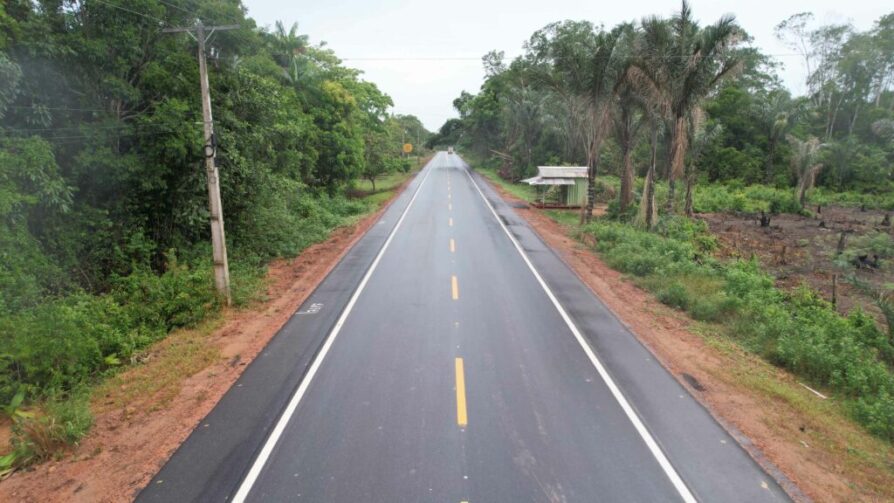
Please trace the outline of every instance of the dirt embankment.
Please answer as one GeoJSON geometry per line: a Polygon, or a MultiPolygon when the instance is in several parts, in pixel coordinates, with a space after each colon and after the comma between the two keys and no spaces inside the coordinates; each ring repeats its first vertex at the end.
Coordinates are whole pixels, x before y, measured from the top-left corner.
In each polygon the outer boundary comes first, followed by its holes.
{"type": "MultiPolygon", "coordinates": [[[[45,463],[30,470],[18,472],[0,483],[0,501],[51,502],[116,502],[131,501],[225,393],[254,358],[348,250],[376,220],[388,205],[384,204],[379,210],[353,225],[336,229],[326,241],[309,247],[294,259],[274,261],[269,267],[265,300],[247,309],[225,311],[219,320],[210,322],[200,329],[176,331],[144,353],[141,363],[126,370],[98,388],[91,405],[95,415],[94,427],[81,444],[61,460],[45,463]]],[[[394,193],[391,200],[402,192],[408,182],[404,182],[394,193]]]]}
{"type": "Polygon", "coordinates": [[[697,335],[699,327],[682,313],[662,305],[654,296],[624,279],[622,274],[610,268],[593,252],[569,236],[571,232],[540,211],[530,207],[495,184],[491,184],[516,210],[577,274],[656,356],[662,364],[736,436],[745,435],[752,445],[746,447],[755,459],[766,466],[767,459],[793,483],[786,488],[795,499],[828,502],[857,501],[894,501],[894,452],[867,452],[879,443],[848,421],[832,420],[827,412],[833,404],[824,403],[801,386],[794,377],[721,338],[697,335]],[[700,390],[693,387],[693,380],[699,384],[700,390]]]}

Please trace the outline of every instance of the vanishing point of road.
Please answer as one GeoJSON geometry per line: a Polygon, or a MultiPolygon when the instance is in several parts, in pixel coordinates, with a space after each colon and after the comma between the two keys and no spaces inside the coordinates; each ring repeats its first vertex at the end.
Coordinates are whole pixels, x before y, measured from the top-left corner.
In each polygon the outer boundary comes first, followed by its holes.
{"type": "Polygon", "coordinates": [[[676,380],[509,207],[457,156],[441,152],[428,164],[299,309],[138,497],[138,501],[365,502],[642,502],[675,501],[736,502],[789,501],[784,491],[676,380]]]}

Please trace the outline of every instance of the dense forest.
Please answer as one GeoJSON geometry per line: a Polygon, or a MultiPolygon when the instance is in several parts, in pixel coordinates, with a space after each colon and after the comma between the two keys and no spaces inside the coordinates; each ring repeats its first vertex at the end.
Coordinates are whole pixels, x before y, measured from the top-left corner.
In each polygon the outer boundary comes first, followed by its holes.
{"type": "MultiPolygon", "coordinates": [[[[870,30],[861,33],[848,24],[816,26],[811,13],[796,14],[778,24],[776,34],[793,52],[776,56],[764,54],[750,44],[748,32],[730,17],[700,28],[686,4],[672,20],[654,17],[608,29],[585,20],[552,23],[530,36],[523,55],[507,63],[502,52],[490,52],[483,59],[487,79],[477,94],[464,92],[453,103],[461,117],[447,121],[431,144],[461,143],[480,157],[501,153],[507,176],[517,179],[532,175],[536,165],[565,163],[590,166],[593,175],[645,176],[653,163],[658,178],[680,183],[739,181],[745,184],[761,183],[780,188],[793,187],[813,176],[817,185],[840,191],[890,193],[894,150],[894,13],[881,17],[870,30]],[[781,64],[806,66],[805,96],[793,96],[776,74],[781,64]],[[805,164],[800,172],[793,164],[805,164]]],[[[620,203],[631,202],[630,184],[625,184],[620,203]]]]}
{"type": "MultiPolygon", "coordinates": [[[[206,25],[238,25],[237,29],[215,32],[208,42],[209,73],[215,130],[214,136],[236,303],[250,297],[269,258],[292,255],[322,238],[348,217],[368,210],[363,202],[346,197],[346,190],[359,178],[374,180],[383,173],[411,168],[399,154],[402,138],[426,138],[428,134],[415,116],[391,116],[392,99],[345,65],[323,43],[311,44],[308,37],[278,23],[273,30],[257,27],[238,0],[136,0],[132,1],[10,0],[0,5],[0,382],[0,402],[11,415],[24,403],[46,401],[48,411],[64,415],[56,423],[69,425],[50,434],[75,438],[82,433],[86,414],[67,406],[83,384],[129,361],[138,350],[177,327],[193,324],[215,311],[221,303],[211,284],[208,211],[196,42],[185,33],[165,33],[164,28],[192,26],[199,17],[206,25]]],[[[43,454],[30,445],[18,445],[18,464],[43,454]]]]}
{"type": "Polygon", "coordinates": [[[864,32],[847,24],[819,25],[809,13],[795,14],[776,25],[776,35],[792,52],[782,55],[763,54],[732,15],[700,26],[686,2],[673,14],[607,27],[588,21],[561,21],[544,26],[524,43],[524,54],[510,61],[494,50],[483,57],[486,78],[478,93],[463,92],[453,103],[460,117],[448,120],[429,141],[431,145],[456,145],[499,184],[535,202],[548,190],[508,184],[535,174],[537,165],[587,165],[588,192],[580,214],[550,213],[615,268],[627,274],[664,304],[682,310],[752,352],[839,396],[844,413],[884,440],[894,440],[894,297],[890,284],[894,251],[890,213],[894,206],[894,15],[883,16],[864,32]],[[806,67],[805,95],[793,96],[777,76],[781,63],[806,67]],[[858,301],[849,309],[837,304],[844,284],[858,301]],[[595,204],[605,205],[599,216],[594,215],[595,204]]]}

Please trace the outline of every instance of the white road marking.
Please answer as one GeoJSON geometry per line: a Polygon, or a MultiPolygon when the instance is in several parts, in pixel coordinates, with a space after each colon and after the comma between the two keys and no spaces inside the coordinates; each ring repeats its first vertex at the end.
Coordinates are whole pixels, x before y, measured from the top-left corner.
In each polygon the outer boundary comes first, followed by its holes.
{"type": "Polygon", "coordinates": [[[279,439],[332,345],[356,302],[376,268],[417,197],[429,174],[435,166],[432,166],[426,173],[396,224],[366,273],[331,331],[317,356],[314,360],[262,448],[232,500],[235,503],[244,503],[253,485],[256,481],[279,439]]]}
{"type": "Polygon", "coordinates": [[[585,352],[614,397],[684,501],[688,503],[696,503],[696,499],[669,461],[650,433],[584,338],[577,327],[534,266],[518,242],[500,218],[467,169],[465,172],[491,212],[526,264],[585,352]]]}

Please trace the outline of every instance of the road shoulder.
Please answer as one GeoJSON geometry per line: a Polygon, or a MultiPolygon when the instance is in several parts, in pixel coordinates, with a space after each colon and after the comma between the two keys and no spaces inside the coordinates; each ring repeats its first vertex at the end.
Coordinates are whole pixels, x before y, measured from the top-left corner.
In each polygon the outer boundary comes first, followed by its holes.
{"type": "Polygon", "coordinates": [[[639,288],[609,267],[589,248],[572,237],[573,229],[565,228],[541,211],[533,208],[484,177],[480,176],[530,227],[656,358],[717,420],[765,470],[772,474],[795,500],[825,501],[882,500],[890,494],[890,472],[867,470],[865,465],[841,462],[841,451],[851,449],[854,440],[866,436],[857,428],[831,427],[820,413],[805,413],[799,402],[817,400],[800,386],[794,377],[748,353],[732,343],[706,333],[704,326],[692,321],[684,314],[663,305],[651,294],[639,288]]]}
{"type": "Polygon", "coordinates": [[[276,260],[269,265],[264,299],[246,309],[231,309],[194,329],[176,331],[146,350],[140,363],[111,378],[115,388],[103,396],[95,396],[92,405],[95,415],[95,424],[88,436],[65,457],[13,475],[0,483],[0,501],[131,501],[210,412],[246,369],[349,251],[373,226],[412,182],[411,177],[401,185],[379,209],[350,224],[334,230],[327,240],[309,247],[295,258],[276,260]],[[193,366],[180,373],[161,390],[145,394],[141,389],[149,380],[170,378],[172,366],[193,366]],[[185,353],[194,356],[201,353],[199,358],[178,358],[185,353]]]}

